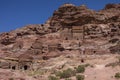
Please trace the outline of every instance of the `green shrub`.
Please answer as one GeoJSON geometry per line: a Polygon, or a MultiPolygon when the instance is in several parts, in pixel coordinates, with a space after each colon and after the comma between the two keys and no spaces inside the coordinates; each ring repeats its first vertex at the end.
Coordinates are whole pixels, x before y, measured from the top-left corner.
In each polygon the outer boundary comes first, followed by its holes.
{"type": "Polygon", "coordinates": [[[66,78],[65,80],[72,80],[70,78],[66,78]]]}
{"type": "Polygon", "coordinates": [[[76,78],[76,80],[84,80],[84,75],[77,75],[76,78]]]}
{"type": "Polygon", "coordinates": [[[77,73],[83,73],[85,70],[85,66],[83,65],[79,65],[76,69],[77,73]]]}
{"type": "Polygon", "coordinates": [[[120,79],[120,73],[119,72],[115,74],[115,78],[120,79]]]}
{"type": "Polygon", "coordinates": [[[59,80],[57,77],[53,76],[49,76],[48,79],[51,80],[59,80]]]}
{"type": "Polygon", "coordinates": [[[59,71],[55,72],[56,77],[57,76],[59,76],[63,73],[60,71],[59,71]]]}
{"type": "Polygon", "coordinates": [[[59,73],[59,77],[62,78],[68,78],[75,75],[77,73],[75,71],[69,68],[67,70],[63,70],[65,71],[59,73]]]}
{"type": "Polygon", "coordinates": [[[9,80],[14,80],[14,78],[9,78],[9,80]]]}

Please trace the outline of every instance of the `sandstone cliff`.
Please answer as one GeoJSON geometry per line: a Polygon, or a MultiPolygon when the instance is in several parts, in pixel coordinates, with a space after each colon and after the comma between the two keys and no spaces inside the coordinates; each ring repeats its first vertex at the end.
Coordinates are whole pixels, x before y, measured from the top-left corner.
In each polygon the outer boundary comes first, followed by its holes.
{"type": "Polygon", "coordinates": [[[21,58],[26,60],[28,58],[29,61],[29,58],[28,56],[23,56],[26,55],[32,56],[32,60],[47,60],[54,57],[57,57],[66,53],[71,53],[72,50],[74,54],[76,50],[81,55],[84,51],[84,54],[111,54],[120,53],[119,49],[120,45],[116,45],[119,43],[120,39],[120,4],[107,4],[104,9],[97,11],[91,10],[84,5],[78,6],[76,6],[72,4],[65,4],[61,6],[54,12],[52,17],[44,24],[40,24],[28,25],[16,30],[10,32],[2,33],[0,35],[0,55],[3,59],[7,57],[17,59],[19,63],[19,59],[21,58]]]}

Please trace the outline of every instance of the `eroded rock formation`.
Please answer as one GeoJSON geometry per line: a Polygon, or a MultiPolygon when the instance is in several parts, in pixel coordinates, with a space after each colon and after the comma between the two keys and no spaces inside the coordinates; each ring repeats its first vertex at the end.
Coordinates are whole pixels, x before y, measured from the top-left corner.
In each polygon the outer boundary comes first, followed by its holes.
{"type": "MultiPolygon", "coordinates": [[[[41,62],[41,60],[48,60],[48,59],[57,57],[61,55],[68,54],[72,52],[73,54],[78,53],[80,54],[78,55],[87,54],[103,54],[120,53],[119,45],[120,39],[120,4],[107,4],[104,9],[97,11],[92,10],[88,9],[85,5],[77,6],[76,6],[72,4],[64,4],[54,12],[52,17],[44,24],[42,24],[28,25],[16,30],[9,32],[0,34],[0,51],[1,61],[0,61],[3,66],[0,66],[4,68],[9,68],[16,69],[16,65],[20,70],[22,68],[27,69],[34,66],[30,66],[32,65],[41,62]],[[5,61],[7,60],[8,62],[5,61]]],[[[41,65],[37,66],[39,68],[40,66],[41,65]]]]}

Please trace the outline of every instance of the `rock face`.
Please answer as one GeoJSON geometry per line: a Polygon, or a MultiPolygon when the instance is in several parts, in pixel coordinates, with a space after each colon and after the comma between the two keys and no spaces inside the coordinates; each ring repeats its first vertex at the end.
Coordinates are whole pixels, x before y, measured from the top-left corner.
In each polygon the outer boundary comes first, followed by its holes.
{"type": "Polygon", "coordinates": [[[1,37],[1,42],[0,40],[1,44],[8,45],[14,43],[15,43],[15,41],[16,35],[9,33],[2,33],[0,39],[1,37]]]}
{"type": "Polygon", "coordinates": [[[87,24],[99,24],[115,22],[119,22],[120,20],[119,13],[120,15],[119,4],[109,4],[104,7],[106,8],[97,12],[94,11],[89,9],[84,5],[78,6],[70,5],[66,5],[66,4],[62,6],[57,10],[53,13],[53,17],[51,17],[50,21],[50,25],[53,26],[57,27],[60,26],[79,26],[87,24]],[[117,13],[114,13],[115,12],[117,13]]]}
{"type": "MultiPolygon", "coordinates": [[[[28,25],[16,30],[9,32],[0,34],[0,53],[1,63],[6,66],[2,67],[9,68],[13,67],[15,70],[17,65],[17,69],[21,69],[22,66],[25,70],[28,66],[30,70],[31,65],[34,64],[38,63],[42,60],[48,60],[48,59],[57,57],[66,53],[70,54],[69,53],[73,52],[73,54],[76,53],[80,53],[80,55],[85,54],[102,54],[107,53],[105,54],[116,53],[120,53],[120,48],[119,50],[120,45],[118,45],[118,42],[120,42],[120,4],[107,4],[104,9],[103,9],[99,11],[95,11],[88,9],[85,5],[77,6],[76,6],[72,4],[64,4],[54,12],[52,17],[44,24],[40,24],[28,25]],[[16,61],[14,66],[9,64],[14,64],[14,61],[16,61]],[[12,60],[10,61],[6,63],[6,60],[12,60]],[[19,65],[22,65],[21,68],[19,65]],[[4,62],[1,61],[5,60],[4,61],[4,62]],[[28,64],[26,63],[29,62],[28,64]]],[[[41,65],[37,66],[39,68],[40,66],[41,65]]]]}
{"type": "Polygon", "coordinates": [[[111,53],[116,53],[120,54],[120,41],[118,42],[117,43],[115,46],[111,46],[110,49],[111,53]]]}

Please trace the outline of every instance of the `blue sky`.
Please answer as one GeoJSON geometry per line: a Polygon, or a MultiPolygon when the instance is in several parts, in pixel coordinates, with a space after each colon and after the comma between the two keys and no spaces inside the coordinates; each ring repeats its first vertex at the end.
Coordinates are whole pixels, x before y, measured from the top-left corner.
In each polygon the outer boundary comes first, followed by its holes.
{"type": "Polygon", "coordinates": [[[17,28],[22,27],[28,24],[43,24],[48,18],[52,16],[52,14],[54,11],[54,10],[58,9],[58,7],[65,3],[72,3],[78,6],[82,5],[83,4],[87,5],[90,9],[99,10],[103,8],[104,8],[105,4],[110,3],[120,3],[120,0],[0,0],[0,32],[5,32],[9,31],[14,30],[17,28]]]}

